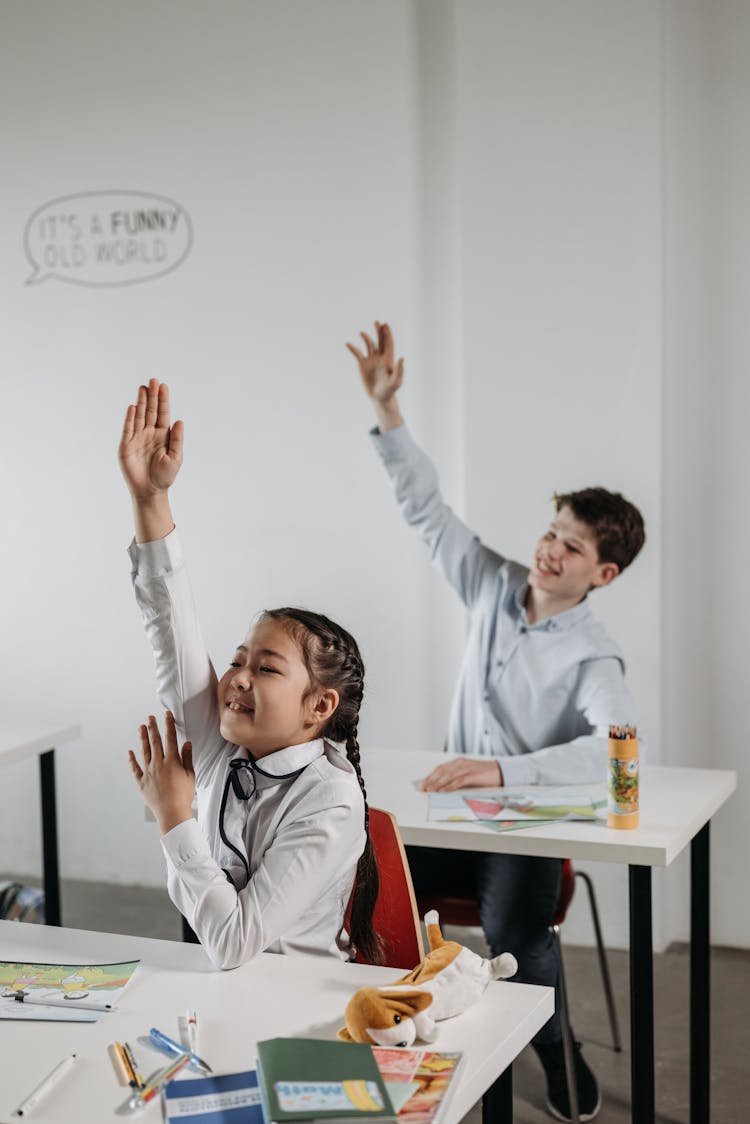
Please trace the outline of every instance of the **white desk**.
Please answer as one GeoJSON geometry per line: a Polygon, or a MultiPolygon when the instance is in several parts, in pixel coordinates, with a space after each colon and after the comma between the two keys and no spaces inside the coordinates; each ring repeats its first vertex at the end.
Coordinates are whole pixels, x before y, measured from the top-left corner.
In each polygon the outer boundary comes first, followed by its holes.
{"type": "MultiPolygon", "coordinates": [[[[586,859],[625,864],[629,866],[631,1047],[632,1118],[635,1124],[653,1124],[655,1117],[654,1082],[653,981],[651,867],[667,867],[689,843],[691,847],[691,958],[690,981],[691,1031],[691,1124],[708,1124],[710,1117],[709,960],[709,821],[736,788],[736,773],[730,771],[668,767],[644,767],[641,779],[640,828],[628,831],[616,831],[599,824],[569,822],[497,834],[475,823],[427,822],[428,795],[417,790],[416,783],[447,757],[428,751],[400,750],[370,750],[363,754],[363,770],[370,804],[390,811],[396,816],[405,844],[489,852],[586,859]]],[[[596,786],[575,785],[577,791],[596,790],[596,786]]]]}
{"type": "Polygon", "coordinates": [[[0,765],[35,756],[39,757],[44,890],[46,922],[50,925],[61,925],[61,920],[55,784],[55,747],[80,736],[81,728],[76,725],[61,727],[41,722],[0,720],[0,765]]]}
{"type": "MultiPolygon", "coordinates": [[[[0,1021],[0,1121],[10,1124],[12,1110],[67,1053],[78,1053],[73,1070],[33,1111],[34,1124],[100,1124],[115,1117],[115,1109],[126,1099],[124,1090],[118,1085],[106,1049],[113,1040],[134,1042],[154,1026],[177,1038],[177,1017],[192,1007],[200,1014],[200,1053],[218,1074],[254,1067],[256,1040],[278,1035],[332,1038],[343,1021],[343,1010],[352,992],[361,986],[387,983],[399,975],[393,969],[347,964],[328,958],[263,955],[230,973],[213,970],[200,946],[136,937],[0,922],[0,960],[88,963],[140,959],[141,964],[115,1009],[93,1024],[0,1021]]],[[[489,1089],[496,1093],[491,1111],[494,1124],[511,1121],[510,1068],[514,1059],[553,1013],[553,989],[493,982],[480,1001],[461,1016],[441,1023],[437,1047],[466,1053],[465,1067],[443,1124],[456,1124],[489,1089]]],[[[160,1109],[151,1105],[138,1114],[137,1120],[160,1121],[160,1109]]]]}

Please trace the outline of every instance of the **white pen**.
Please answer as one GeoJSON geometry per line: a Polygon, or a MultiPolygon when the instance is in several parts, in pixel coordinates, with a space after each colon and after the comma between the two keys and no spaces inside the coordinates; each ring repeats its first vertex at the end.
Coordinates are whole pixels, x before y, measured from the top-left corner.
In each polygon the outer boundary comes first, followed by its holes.
{"type": "Polygon", "coordinates": [[[72,1066],[77,1054],[73,1053],[60,1062],[37,1086],[32,1092],[18,1107],[15,1111],[15,1115],[22,1116],[28,1114],[45,1094],[59,1082],[72,1066]]]}
{"type": "Polygon", "coordinates": [[[195,1011],[188,1010],[185,1015],[188,1037],[188,1043],[191,1054],[197,1054],[197,1015],[195,1011]]]}
{"type": "Polygon", "coordinates": [[[108,1011],[112,1009],[112,1004],[87,1002],[78,999],[72,1000],[61,999],[56,997],[43,998],[26,994],[16,996],[16,1001],[23,1004],[52,1006],[65,1008],[71,1010],[78,1008],[103,1012],[108,1011]]]}

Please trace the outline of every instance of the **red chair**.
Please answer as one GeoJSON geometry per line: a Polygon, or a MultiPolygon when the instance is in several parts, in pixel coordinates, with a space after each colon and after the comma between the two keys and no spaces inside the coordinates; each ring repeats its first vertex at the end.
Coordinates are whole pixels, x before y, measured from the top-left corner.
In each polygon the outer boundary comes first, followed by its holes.
{"type": "MultiPolygon", "coordinates": [[[[380,878],[380,887],[373,917],[374,928],[382,936],[386,964],[411,970],[424,958],[424,946],[409,865],[396,821],[391,813],[370,807],[370,833],[380,878]]],[[[200,943],[186,919],[182,917],[183,942],[200,943]]],[[[345,925],[349,928],[351,902],[346,910],[345,925]]],[[[358,953],[355,958],[358,963],[366,962],[358,953]]]]}
{"type": "MultiPolygon", "coordinates": [[[[555,916],[549,929],[558,947],[560,970],[560,999],[564,1054],[572,1119],[576,1123],[579,1119],[576,1086],[573,1080],[574,1067],[573,1056],[574,1047],[571,1034],[560,930],[575,891],[575,878],[580,877],[586,884],[594,928],[599,962],[613,1042],[613,1051],[620,1052],[622,1048],[618,1021],[593,885],[589,876],[581,871],[575,871],[570,859],[565,859],[562,864],[560,888],[555,916]]],[[[481,926],[477,898],[430,892],[419,896],[419,907],[422,917],[427,910],[434,909],[439,912],[441,924],[463,926],[481,926]]]]}
{"type": "MultiPolygon", "coordinates": [[[[396,820],[391,813],[370,807],[370,834],[380,877],[380,887],[373,917],[374,927],[383,940],[385,961],[388,965],[409,970],[416,966],[424,957],[424,948],[415,895],[407,858],[396,820]]],[[[366,962],[357,954],[356,961],[360,963],[366,962]]],[[[347,909],[347,924],[351,910],[347,909]]]]}

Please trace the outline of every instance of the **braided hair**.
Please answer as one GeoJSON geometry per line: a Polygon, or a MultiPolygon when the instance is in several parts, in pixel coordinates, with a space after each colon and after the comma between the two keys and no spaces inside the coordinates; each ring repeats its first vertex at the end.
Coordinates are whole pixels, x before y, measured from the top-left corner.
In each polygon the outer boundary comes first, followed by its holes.
{"type": "Polygon", "coordinates": [[[364,666],[356,641],[347,631],[325,616],[303,609],[286,607],[262,612],[260,619],[277,621],[287,628],[299,645],[310,679],[310,692],[319,689],[335,689],[339,696],[338,705],[321,730],[320,736],[345,744],[347,758],[355,770],[364,801],[365,848],[358,862],[350,914],[350,938],[358,953],[367,963],[383,963],[383,942],[373,925],[373,916],[379,888],[379,874],[369,830],[369,809],[364,779],[361,771],[359,746],[357,738],[359,714],[364,692],[364,666]]]}

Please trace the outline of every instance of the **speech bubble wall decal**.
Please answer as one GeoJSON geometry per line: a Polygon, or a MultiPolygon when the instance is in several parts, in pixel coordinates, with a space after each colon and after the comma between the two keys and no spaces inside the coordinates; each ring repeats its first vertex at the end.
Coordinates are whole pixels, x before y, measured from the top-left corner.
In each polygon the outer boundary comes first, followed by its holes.
{"type": "Polygon", "coordinates": [[[24,250],[33,270],[25,284],[36,284],[49,279],[91,287],[109,287],[135,284],[156,279],[176,269],[188,257],[193,241],[192,223],[186,209],[172,198],[151,193],[120,190],[106,190],[68,195],[53,200],[36,209],[27,221],[24,233],[24,250]]]}

